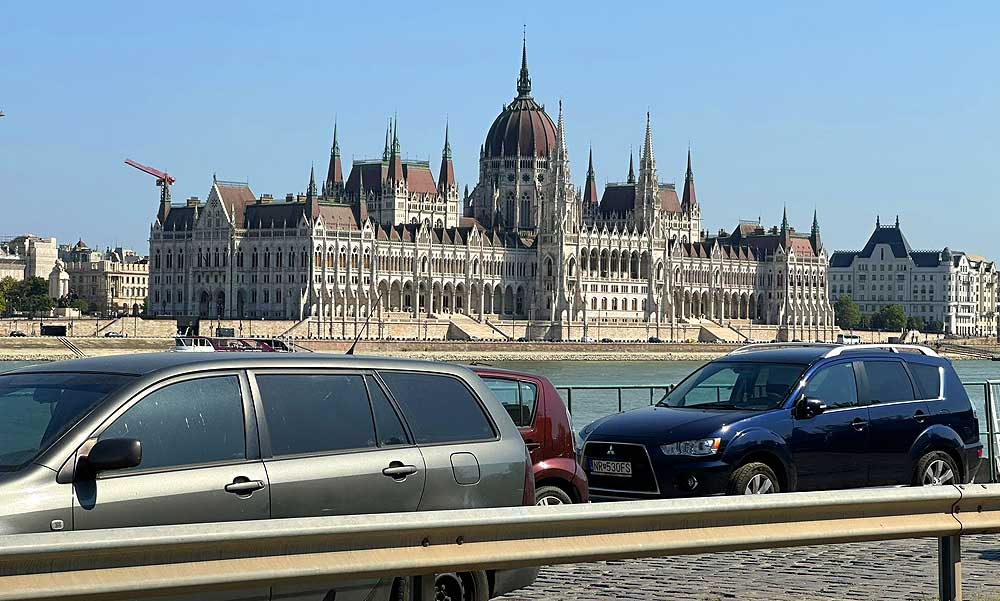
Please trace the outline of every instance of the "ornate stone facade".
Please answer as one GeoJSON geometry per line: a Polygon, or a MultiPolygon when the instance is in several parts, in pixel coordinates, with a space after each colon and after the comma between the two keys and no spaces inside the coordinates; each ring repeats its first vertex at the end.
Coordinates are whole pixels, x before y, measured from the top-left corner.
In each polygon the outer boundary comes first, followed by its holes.
{"type": "Polygon", "coordinates": [[[579,326],[599,320],[646,325],[650,335],[672,338],[675,326],[710,320],[721,327],[753,322],[774,325],[780,338],[829,338],[833,333],[833,314],[826,289],[827,260],[815,221],[810,236],[797,234],[786,222],[767,231],[758,222],[712,236],[701,230],[701,206],[696,197],[690,155],[681,199],[673,185],[659,182],[649,114],[637,176],[631,162],[627,182],[607,185],[599,202],[592,159],[582,193],[572,182],[561,103],[556,123],[533,98],[524,49],[516,97],[494,121],[481,148],[479,182],[460,196],[447,131],[437,182],[428,163],[401,159],[397,123],[390,123],[381,159],[354,162],[344,179],[336,130],[326,179],[319,189],[312,171],[306,192],[277,202],[269,195],[255,197],[246,184],[214,180],[206,202],[190,198],[185,207],[162,203],[150,235],[150,312],[155,315],[361,321],[372,311],[376,321],[463,314],[478,322],[514,318],[531,321],[537,334],[554,340],[578,336],[579,326]]]}
{"type": "Polygon", "coordinates": [[[147,258],[138,256],[134,251],[122,248],[108,249],[103,253],[89,249],[81,242],[64,254],[67,260],[64,264],[65,274],[68,274],[68,289],[89,303],[91,311],[106,315],[140,315],[143,311],[149,287],[149,266],[147,258]]]}

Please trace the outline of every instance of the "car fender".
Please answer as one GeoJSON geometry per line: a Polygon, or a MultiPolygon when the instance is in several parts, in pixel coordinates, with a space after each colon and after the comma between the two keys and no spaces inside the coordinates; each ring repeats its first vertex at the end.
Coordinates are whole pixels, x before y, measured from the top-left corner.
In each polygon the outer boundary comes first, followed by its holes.
{"type": "Polygon", "coordinates": [[[940,424],[936,424],[928,427],[917,437],[910,449],[909,454],[911,461],[915,464],[923,454],[932,449],[938,449],[952,451],[959,464],[959,469],[964,473],[966,468],[965,461],[965,445],[960,435],[950,427],[940,424]]]}
{"type": "Polygon", "coordinates": [[[776,458],[781,463],[785,473],[789,490],[794,490],[797,479],[797,473],[785,440],[772,430],[758,427],[754,427],[737,433],[726,445],[722,458],[725,462],[735,467],[741,464],[747,456],[757,453],[766,453],[776,458]]]}
{"type": "Polygon", "coordinates": [[[543,460],[533,465],[533,474],[536,483],[547,480],[559,480],[575,491],[577,498],[587,499],[587,482],[586,475],[579,463],[573,458],[562,457],[543,460]]]}

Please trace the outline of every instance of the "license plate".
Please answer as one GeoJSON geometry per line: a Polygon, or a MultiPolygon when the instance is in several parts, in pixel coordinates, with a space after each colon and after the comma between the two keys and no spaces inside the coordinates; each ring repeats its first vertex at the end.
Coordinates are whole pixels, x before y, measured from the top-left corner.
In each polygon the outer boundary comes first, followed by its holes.
{"type": "Polygon", "coordinates": [[[596,460],[591,460],[591,473],[608,476],[615,476],[630,477],[632,474],[632,465],[630,462],[618,461],[596,460]]]}

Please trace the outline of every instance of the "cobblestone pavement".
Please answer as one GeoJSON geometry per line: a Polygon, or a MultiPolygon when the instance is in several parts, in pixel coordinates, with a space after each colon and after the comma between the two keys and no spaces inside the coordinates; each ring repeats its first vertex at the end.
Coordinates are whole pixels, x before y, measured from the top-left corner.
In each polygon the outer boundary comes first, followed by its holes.
{"type": "MultiPolygon", "coordinates": [[[[913,540],[725,553],[544,567],[535,586],[504,597],[505,601],[574,600],[674,600],[715,601],[724,600],[773,601],[787,599],[798,601],[858,600],[869,601],[928,601],[937,598],[937,539],[913,540]]],[[[1000,535],[963,536],[962,562],[963,588],[966,601],[1000,601],[1000,535]]]]}

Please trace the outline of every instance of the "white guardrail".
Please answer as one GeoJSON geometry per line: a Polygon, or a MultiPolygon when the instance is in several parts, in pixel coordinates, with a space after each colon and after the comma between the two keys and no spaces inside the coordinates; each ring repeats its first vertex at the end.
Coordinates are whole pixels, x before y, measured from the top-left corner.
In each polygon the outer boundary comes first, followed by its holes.
{"type": "Polygon", "coordinates": [[[309,584],[399,576],[416,576],[413,596],[420,601],[432,599],[433,574],[448,572],[755,549],[931,537],[939,538],[940,599],[947,601],[961,600],[960,567],[961,535],[1000,532],[1000,485],[977,485],[853,490],[738,497],[701,498],[560,506],[507,508],[273,520],[0,536],[0,600],[86,599],[100,601],[284,585],[309,584]]]}

